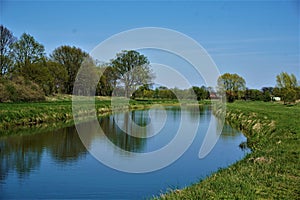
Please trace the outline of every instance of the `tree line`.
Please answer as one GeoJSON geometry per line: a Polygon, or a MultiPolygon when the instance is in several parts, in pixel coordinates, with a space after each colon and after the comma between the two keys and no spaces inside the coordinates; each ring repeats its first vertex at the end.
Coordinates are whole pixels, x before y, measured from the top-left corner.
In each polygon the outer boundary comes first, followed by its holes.
{"type": "Polygon", "coordinates": [[[73,94],[73,88],[77,73],[81,66],[89,69],[90,73],[99,75],[100,79],[96,89],[96,95],[106,96],[110,96],[116,87],[123,84],[125,88],[126,96],[130,96],[130,94],[140,84],[149,82],[151,78],[149,63],[146,57],[135,51],[123,51],[117,54],[115,59],[108,63],[104,66],[100,65],[90,57],[88,53],[77,47],[64,45],[57,48],[48,56],[46,56],[45,49],[43,45],[35,40],[35,38],[29,34],[23,33],[19,39],[14,36],[12,32],[2,25],[0,28],[1,38],[0,45],[1,51],[0,64],[0,101],[31,101],[41,100],[43,95],[51,95],[59,93],[66,94],[73,94]]]}
{"type": "Polygon", "coordinates": [[[294,74],[290,74],[283,72],[276,76],[276,81],[277,83],[275,87],[264,87],[260,90],[256,89],[250,89],[246,87],[246,83],[243,77],[236,74],[225,73],[218,78],[218,92],[225,92],[227,100],[227,102],[232,102],[236,100],[268,101],[275,100],[276,97],[284,101],[285,104],[294,103],[298,99],[300,99],[300,86],[294,74]]]}
{"type": "Polygon", "coordinates": [[[77,47],[64,45],[56,48],[48,57],[46,55],[44,46],[29,34],[23,33],[19,39],[14,36],[12,32],[2,25],[0,26],[1,37],[0,46],[1,44],[0,88],[0,102],[11,101],[33,101],[44,100],[44,96],[56,94],[72,94],[75,80],[78,72],[81,67],[85,68],[83,75],[79,77],[84,84],[80,93],[85,94],[89,93],[87,88],[91,82],[89,79],[95,78],[99,78],[95,93],[95,95],[104,96],[110,96],[114,95],[135,98],[160,98],[165,99],[188,98],[194,98],[193,91],[196,95],[198,100],[203,99],[209,99],[209,89],[205,87],[195,87],[188,89],[181,90],[177,88],[170,89],[162,86],[152,90],[152,81],[155,75],[151,71],[147,57],[133,50],[126,50],[116,54],[116,56],[110,63],[100,64],[91,58],[88,53],[77,47]]]}
{"type": "Polygon", "coordinates": [[[18,40],[9,29],[1,25],[0,30],[1,37],[0,44],[0,102],[33,101],[45,100],[45,96],[57,94],[72,94],[76,79],[80,79],[82,86],[81,94],[86,95],[90,93],[101,96],[123,96],[133,98],[145,98],[149,99],[153,98],[168,99],[194,99],[195,97],[199,100],[214,98],[218,98],[218,92],[225,92],[227,101],[232,102],[240,99],[270,101],[272,97],[280,97],[286,102],[292,102],[300,98],[299,85],[294,74],[290,75],[284,72],[277,76],[277,85],[274,87],[266,87],[259,90],[246,88],[246,82],[240,75],[226,73],[219,77],[218,82],[218,86],[216,91],[211,87],[201,87],[195,86],[189,89],[167,88],[163,86],[158,86],[154,88],[152,81],[156,75],[152,73],[147,57],[136,51],[130,50],[125,50],[116,54],[116,55],[109,63],[101,64],[90,57],[88,53],[77,47],[64,45],[58,47],[47,57],[44,46],[29,34],[23,33],[18,40]],[[93,90],[92,79],[98,80],[96,90],[93,90]],[[78,77],[77,75],[80,69],[82,75],[78,77]]]}

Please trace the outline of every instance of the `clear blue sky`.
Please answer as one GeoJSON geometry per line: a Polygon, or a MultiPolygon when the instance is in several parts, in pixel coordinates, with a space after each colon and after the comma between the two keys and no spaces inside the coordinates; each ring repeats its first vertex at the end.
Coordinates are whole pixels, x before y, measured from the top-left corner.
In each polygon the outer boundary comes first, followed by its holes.
{"type": "Polygon", "coordinates": [[[260,88],[264,86],[274,86],[276,83],[275,79],[276,75],[283,71],[295,74],[300,81],[300,19],[300,1],[234,1],[230,2],[224,1],[193,1],[183,2],[173,1],[169,2],[165,1],[81,1],[9,1],[1,0],[1,23],[8,28],[18,37],[24,32],[31,34],[38,41],[44,45],[48,54],[61,45],[73,45],[79,47],[88,52],[92,50],[95,46],[112,35],[129,29],[143,27],[161,27],[173,29],[183,33],[191,37],[201,44],[209,53],[222,73],[228,72],[237,73],[245,78],[249,88],[260,88]]]}

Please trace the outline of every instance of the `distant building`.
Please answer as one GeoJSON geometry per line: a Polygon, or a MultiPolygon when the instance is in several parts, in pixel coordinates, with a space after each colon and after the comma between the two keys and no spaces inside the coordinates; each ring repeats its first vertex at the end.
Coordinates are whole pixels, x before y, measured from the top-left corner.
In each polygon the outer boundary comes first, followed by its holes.
{"type": "Polygon", "coordinates": [[[272,100],[275,101],[281,101],[281,97],[272,97],[272,100]]]}
{"type": "Polygon", "coordinates": [[[217,97],[216,93],[212,92],[210,94],[210,99],[218,99],[218,95],[217,97]]]}

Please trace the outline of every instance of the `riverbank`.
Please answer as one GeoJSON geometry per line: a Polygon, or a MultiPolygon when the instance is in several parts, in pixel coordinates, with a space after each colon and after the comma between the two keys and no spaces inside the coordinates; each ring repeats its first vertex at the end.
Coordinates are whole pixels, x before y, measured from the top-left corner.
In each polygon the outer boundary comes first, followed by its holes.
{"type": "Polygon", "coordinates": [[[300,148],[299,144],[300,136],[300,125],[299,121],[300,115],[300,104],[292,106],[286,106],[278,103],[260,102],[236,102],[227,105],[226,121],[232,126],[242,131],[248,138],[247,145],[252,149],[252,153],[248,155],[242,160],[225,169],[221,169],[207,178],[182,190],[176,190],[162,195],[156,199],[256,199],[295,199],[299,198],[300,192],[300,148]]]}
{"type": "MultiPolygon", "coordinates": [[[[55,128],[63,127],[67,125],[69,126],[73,124],[72,103],[72,97],[64,95],[64,96],[49,97],[45,102],[16,103],[0,103],[0,135],[9,135],[15,133],[26,133],[26,129],[30,128],[31,130],[28,132],[33,132],[31,127],[35,127],[38,132],[55,128]]],[[[155,100],[130,100],[129,105],[123,105],[118,109],[144,109],[154,104],[167,105],[179,105],[179,101],[175,100],[153,99],[155,100]]],[[[111,99],[108,97],[95,97],[95,107],[96,113],[98,117],[105,115],[110,114],[112,110],[111,107],[111,99]]],[[[199,104],[208,104],[209,101],[204,101],[199,104]]]]}

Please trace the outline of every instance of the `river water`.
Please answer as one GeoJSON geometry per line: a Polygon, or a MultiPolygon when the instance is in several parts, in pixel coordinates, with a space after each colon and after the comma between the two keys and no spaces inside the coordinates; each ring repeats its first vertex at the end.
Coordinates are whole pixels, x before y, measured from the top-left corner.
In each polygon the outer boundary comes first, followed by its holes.
{"type": "Polygon", "coordinates": [[[171,189],[182,188],[202,179],[221,168],[226,167],[241,159],[248,153],[249,149],[241,149],[238,144],[247,141],[243,134],[227,125],[225,125],[217,143],[211,152],[203,160],[198,157],[200,147],[211,120],[217,120],[213,117],[209,106],[198,109],[181,109],[177,107],[168,107],[164,110],[139,110],[121,113],[100,118],[99,122],[104,134],[98,134],[89,121],[81,124],[88,133],[92,133],[85,143],[89,145],[86,147],[82,143],[75,126],[59,129],[54,131],[35,134],[22,134],[0,137],[0,199],[34,199],[38,198],[51,199],[141,199],[150,198],[165,192],[171,189]],[[145,153],[159,150],[169,143],[177,133],[182,119],[186,127],[194,127],[195,123],[199,123],[196,136],[191,145],[178,160],[166,167],[153,172],[143,173],[127,173],[113,169],[103,164],[92,156],[87,149],[91,150],[95,148],[106,149],[111,159],[119,159],[120,164],[134,153],[145,153]],[[131,134],[133,127],[128,122],[132,121],[144,128],[141,132],[142,138],[136,137],[131,134]],[[111,143],[123,151],[108,149],[107,143],[111,143]],[[158,134],[147,137],[154,129],[158,134]]]}

